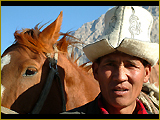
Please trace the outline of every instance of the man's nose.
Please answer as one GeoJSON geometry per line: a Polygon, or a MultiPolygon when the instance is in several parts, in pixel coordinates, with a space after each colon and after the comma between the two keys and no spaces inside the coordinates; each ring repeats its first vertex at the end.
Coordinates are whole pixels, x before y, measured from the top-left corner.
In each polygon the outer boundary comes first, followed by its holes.
{"type": "Polygon", "coordinates": [[[127,70],[124,65],[120,65],[116,68],[118,69],[115,69],[114,73],[113,71],[113,80],[119,81],[120,82],[129,80],[128,79],[128,77],[127,70]]]}

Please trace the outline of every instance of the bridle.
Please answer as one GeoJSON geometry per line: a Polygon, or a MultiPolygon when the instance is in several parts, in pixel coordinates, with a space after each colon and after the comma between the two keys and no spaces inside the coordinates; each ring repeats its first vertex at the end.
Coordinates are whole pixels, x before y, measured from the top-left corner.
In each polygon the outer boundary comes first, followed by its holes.
{"type": "MultiPolygon", "coordinates": [[[[49,64],[50,70],[45,84],[43,89],[37,102],[35,106],[31,112],[31,113],[28,114],[39,114],[47,97],[49,92],[52,85],[52,84],[54,78],[57,79],[60,86],[61,93],[62,99],[62,112],[65,112],[66,110],[66,103],[65,99],[64,90],[62,83],[59,76],[57,64],[58,58],[58,50],[56,46],[53,46],[53,47],[55,51],[54,56],[52,59],[51,54],[48,54],[46,55],[48,60],[49,60],[49,64]]],[[[5,114],[20,114],[14,111],[9,109],[2,106],[1,107],[1,112],[5,114]]]]}

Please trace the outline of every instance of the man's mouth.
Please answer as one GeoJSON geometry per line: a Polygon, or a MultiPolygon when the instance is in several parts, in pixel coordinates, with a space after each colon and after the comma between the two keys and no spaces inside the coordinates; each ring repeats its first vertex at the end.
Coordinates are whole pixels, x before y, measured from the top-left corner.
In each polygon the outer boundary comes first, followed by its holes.
{"type": "Polygon", "coordinates": [[[119,87],[115,87],[113,90],[114,94],[119,95],[124,95],[128,93],[129,91],[129,89],[124,87],[120,88],[119,87]]]}
{"type": "Polygon", "coordinates": [[[114,89],[114,91],[128,91],[128,89],[114,89]]]}

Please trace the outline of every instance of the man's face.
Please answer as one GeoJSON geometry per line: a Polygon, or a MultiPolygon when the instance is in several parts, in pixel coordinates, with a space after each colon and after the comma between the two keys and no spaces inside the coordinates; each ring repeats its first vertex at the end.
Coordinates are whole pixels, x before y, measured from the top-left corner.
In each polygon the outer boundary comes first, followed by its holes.
{"type": "Polygon", "coordinates": [[[98,63],[94,63],[93,66],[93,71],[95,79],[97,79],[99,82],[101,90],[102,95],[106,102],[113,107],[120,108],[127,107],[125,106],[135,105],[136,103],[136,99],[138,96],[142,88],[143,83],[148,81],[149,76],[151,68],[152,67],[148,66],[144,67],[141,61],[136,57],[131,56],[120,52],[115,52],[101,58],[99,65],[98,63]]]}

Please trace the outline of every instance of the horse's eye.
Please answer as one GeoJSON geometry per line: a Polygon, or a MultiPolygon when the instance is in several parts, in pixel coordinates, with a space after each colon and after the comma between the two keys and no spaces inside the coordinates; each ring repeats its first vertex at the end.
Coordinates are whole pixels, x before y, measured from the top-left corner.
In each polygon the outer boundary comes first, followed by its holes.
{"type": "Polygon", "coordinates": [[[34,67],[28,67],[24,74],[22,75],[26,77],[29,76],[33,76],[39,71],[34,67]]]}

